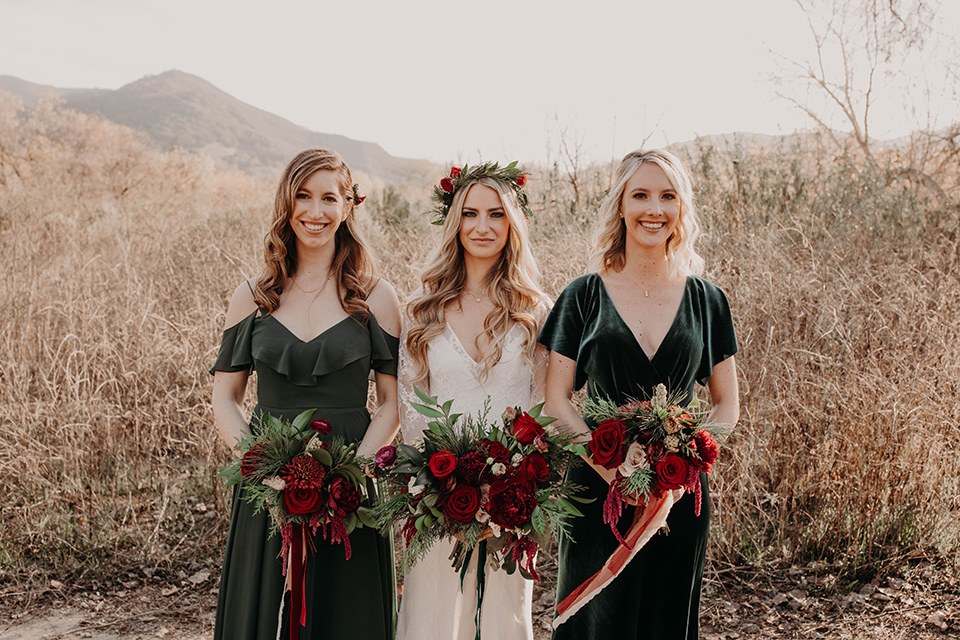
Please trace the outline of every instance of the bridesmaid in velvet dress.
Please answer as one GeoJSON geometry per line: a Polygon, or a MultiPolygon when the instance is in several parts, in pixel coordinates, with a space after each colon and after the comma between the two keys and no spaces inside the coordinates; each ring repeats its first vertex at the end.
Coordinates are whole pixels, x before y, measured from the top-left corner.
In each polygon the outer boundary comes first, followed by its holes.
{"type": "MultiPolygon", "coordinates": [[[[589,397],[611,399],[622,405],[632,399],[650,398],[657,384],[686,394],[686,404],[693,398],[695,381],[707,386],[712,406],[709,421],[733,425],[739,418],[738,389],[734,357],[737,347],[729,305],[723,291],[698,275],[704,262],[693,249],[698,230],[689,174],[679,159],[664,150],[630,152],[619,164],[611,191],[598,212],[599,229],[593,261],[596,271],[572,281],[557,300],[539,339],[550,351],[546,388],[546,412],[589,440],[590,427],[571,401],[572,392],[586,385],[589,397]]],[[[689,640],[698,638],[700,596],[711,504],[706,474],[701,473],[703,496],[701,515],[694,516],[694,496],[688,493],[674,505],[667,522],[669,533],[659,532],[637,554],[620,575],[554,632],[554,640],[626,639],[689,640]]],[[[573,519],[571,535],[560,544],[557,603],[600,569],[619,544],[602,517],[602,506],[614,473],[587,460],[588,464],[570,468],[566,479],[588,487],[587,496],[596,500],[583,508],[584,517],[573,519]]],[[[620,520],[623,532],[632,520],[633,507],[627,508],[620,520]]]]}
{"type": "MultiPolygon", "coordinates": [[[[396,374],[400,317],[398,298],[389,283],[374,276],[374,262],[357,231],[355,208],[361,199],[348,168],[336,153],[314,148],[300,153],[284,170],[276,196],[271,228],[266,236],[263,272],[257,279],[239,284],[229,305],[220,351],[214,366],[213,409],[224,442],[233,449],[242,433],[250,431],[242,404],[250,372],[256,371],[258,403],[254,410],[290,419],[306,409],[316,409],[315,416],[330,421],[334,434],[359,444],[358,454],[369,457],[393,439],[398,429],[396,374]],[[366,408],[370,370],[374,372],[378,409],[372,420],[366,408]]],[[[306,625],[300,628],[299,637],[306,640],[354,638],[392,640],[395,620],[395,584],[391,541],[368,527],[351,533],[352,558],[346,561],[343,547],[319,540],[306,568],[306,625]]],[[[234,495],[230,528],[222,572],[214,637],[218,640],[274,640],[280,631],[289,638],[289,603],[281,611],[284,580],[280,558],[281,536],[268,537],[269,518],[265,512],[254,515],[252,506],[241,498],[239,485],[234,495]]]]}

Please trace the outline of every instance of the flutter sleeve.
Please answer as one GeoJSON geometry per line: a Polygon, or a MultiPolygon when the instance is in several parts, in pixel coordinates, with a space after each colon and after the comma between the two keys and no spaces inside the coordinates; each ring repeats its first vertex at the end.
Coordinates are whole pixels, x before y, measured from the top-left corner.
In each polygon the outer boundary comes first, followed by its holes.
{"type": "Polygon", "coordinates": [[[224,330],[219,351],[216,361],[209,371],[211,375],[218,371],[223,372],[238,372],[252,369],[254,362],[252,352],[252,337],[255,319],[260,310],[256,310],[236,324],[224,330]]]}
{"type": "Polygon", "coordinates": [[[593,314],[596,301],[590,278],[595,276],[586,275],[573,280],[559,296],[545,322],[538,341],[550,351],[556,352],[578,362],[575,387],[579,389],[586,380],[580,356],[587,324],[593,314]]]}
{"type": "Polygon", "coordinates": [[[399,338],[389,334],[380,327],[375,317],[371,313],[368,322],[371,344],[371,368],[376,372],[396,377],[398,376],[399,349],[399,338]]]}
{"type": "Polygon", "coordinates": [[[706,281],[701,281],[703,285],[703,316],[702,320],[703,342],[703,350],[696,378],[699,383],[704,384],[711,375],[715,365],[731,357],[737,353],[738,347],[731,310],[725,294],[720,288],[706,281]]]}

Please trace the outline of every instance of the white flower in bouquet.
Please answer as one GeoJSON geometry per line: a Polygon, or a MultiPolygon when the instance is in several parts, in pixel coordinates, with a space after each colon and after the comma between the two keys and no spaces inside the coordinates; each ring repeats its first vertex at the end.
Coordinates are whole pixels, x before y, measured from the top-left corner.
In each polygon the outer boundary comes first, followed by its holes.
{"type": "Polygon", "coordinates": [[[518,466],[523,459],[525,459],[523,455],[519,453],[515,453],[511,458],[511,462],[512,466],[518,466]]]}
{"type": "Polygon", "coordinates": [[[262,480],[262,484],[266,486],[279,492],[284,490],[286,484],[284,479],[278,476],[271,476],[273,477],[266,478],[262,480]]]}
{"type": "Polygon", "coordinates": [[[491,468],[493,475],[498,476],[502,476],[506,471],[506,464],[498,462],[493,464],[491,468]]]}
{"type": "Polygon", "coordinates": [[[679,449],[680,440],[678,436],[674,434],[670,434],[665,437],[663,441],[665,447],[669,452],[673,453],[677,453],[679,449]]]}
{"type": "Polygon", "coordinates": [[[423,492],[425,487],[421,485],[416,484],[416,476],[411,476],[408,485],[408,490],[411,496],[415,496],[423,492]]]}

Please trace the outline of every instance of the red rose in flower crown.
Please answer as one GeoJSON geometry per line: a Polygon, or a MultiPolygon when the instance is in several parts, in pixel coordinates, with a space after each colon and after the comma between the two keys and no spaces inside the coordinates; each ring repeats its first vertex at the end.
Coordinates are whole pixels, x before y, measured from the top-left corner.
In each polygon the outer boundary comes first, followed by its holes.
{"type": "Polygon", "coordinates": [[[667,454],[663,458],[656,466],[656,485],[662,490],[678,489],[684,487],[688,472],[688,465],[681,457],[675,454],[667,454]]]}
{"type": "Polygon", "coordinates": [[[462,171],[460,167],[455,166],[451,168],[450,175],[451,178],[456,178],[460,176],[461,172],[462,171]]]}
{"type": "Polygon", "coordinates": [[[480,449],[496,462],[506,463],[510,457],[510,453],[506,446],[499,442],[483,438],[479,440],[478,445],[480,449]]]}
{"type": "Polygon", "coordinates": [[[443,507],[444,514],[449,518],[457,522],[466,523],[472,521],[480,507],[480,490],[476,487],[465,485],[459,485],[449,494],[443,507]]]}
{"type": "Polygon", "coordinates": [[[544,428],[540,425],[538,421],[525,412],[521,412],[514,420],[512,427],[513,433],[519,442],[523,444],[529,444],[533,443],[536,437],[545,435],[544,428]]]}
{"type": "Polygon", "coordinates": [[[300,515],[313,513],[319,510],[323,503],[323,498],[319,490],[312,488],[294,485],[287,485],[283,492],[284,504],[287,512],[292,515],[300,515]]]}
{"type": "Polygon", "coordinates": [[[428,464],[431,471],[436,478],[441,479],[446,477],[454,471],[457,465],[457,458],[453,453],[447,450],[442,450],[433,454],[430,458],[428,464]]]}
{"type": "Polygon", "coordinates": [[[518,527],[526,522],[538,504],[534,491],[526,482],[515,482],[508,480],[498,480],[491,485],[490,492],[490,498],[487,509],[491,517],[491,521],[500,526],[510,529],[518,527]]]}
{"type": "Polygon", "coordinates": [[[527,179],[526,175],[520,175],[516,180],[517,184],[521,187],[524,187],[526,183],[527,179]]]}
{"type": "Polygon", "coordinates": [[[451,178],[443,178],[440,182],[440,186],[443,191],[448,193],[452,192],[453,188],[453,184],[451,178]]]}
{"type": "Polygon", "coordinates": [[[264,459],[263,447],[263,443],[258,443],[249,450],[243,453],[241,460],[241,464],[240,469],[243,476],[247,477],[258,471],[259,468],[264,459]]]}
{"type": "Polygon", "coordinates": [[[342,517],[354,511],[359,507],[361,497],[356,487],[348,480],[342,477],[337,477],[330,482],[329,489],[329,506],[334,509],[336,513],[342,517]]]}
{"type": "Polygon", "coordinates": [[[594,431],[589,445],[594,463],[609,469],[617,468],[623,461],[624,453],[624,438],[625,434],[624,423],[619,420],[608,420],[598,425],[594,431]]]}

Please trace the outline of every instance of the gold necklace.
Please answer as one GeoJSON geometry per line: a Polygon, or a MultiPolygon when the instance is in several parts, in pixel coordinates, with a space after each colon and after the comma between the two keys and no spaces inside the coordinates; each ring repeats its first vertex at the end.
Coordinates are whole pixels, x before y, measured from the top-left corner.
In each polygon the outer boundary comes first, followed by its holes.
{"type": "Polygon", "coordinates": [[[469,295],[469,297],[473,298],[477,303],[481,303],[482,297],[483,296],[475,294],[466,290],[467,289],[462,289],[461,294],[461,296],[465,295],[469,295]]]}
{"type": "Polygon", "coordinates": [[[301,290],[302,292],[310,294],[311,293],[316,293],[319,297],[319,293],[323,291],[327,285],[332,275],[329,273],[318,288],[308,290],[299,285],[297,281],[296,277],[292,278],[293,283],[295,287],[301,290]]]}

